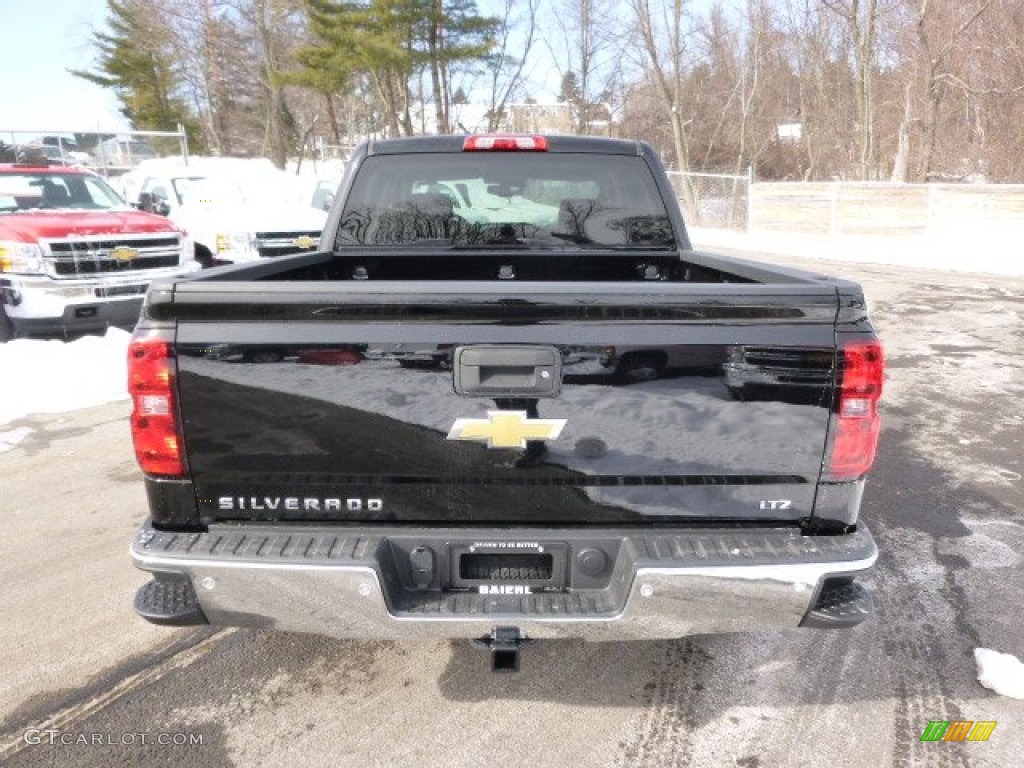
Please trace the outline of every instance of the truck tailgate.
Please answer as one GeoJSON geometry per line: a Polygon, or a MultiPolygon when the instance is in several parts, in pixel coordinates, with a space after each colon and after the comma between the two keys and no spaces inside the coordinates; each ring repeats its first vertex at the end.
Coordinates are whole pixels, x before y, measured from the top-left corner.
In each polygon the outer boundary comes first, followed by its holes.
{"type": "Polygon", "coordinates": [[[251,284],[192,282],[177,285],[173,312],[177,323],[178,383],[186,452],[201,517],[208,522],[238,520],[341,522],[610,524],[647,522],[797,520],[812,516],[825,448],[835,379],[835,325],[840,303],[835,291],[824,286],[715,285],[708,286],[606,285],[461,285],[455,294],[450,283],[323,286],[275,284],[273,294],[251,284]],[[550,352],[561,387],[552,393],[518,389],[535,353],[550,352]],[[456,373],[472,379],[477,361],[485,362],[482,382],[456,393],[456,373]]]}

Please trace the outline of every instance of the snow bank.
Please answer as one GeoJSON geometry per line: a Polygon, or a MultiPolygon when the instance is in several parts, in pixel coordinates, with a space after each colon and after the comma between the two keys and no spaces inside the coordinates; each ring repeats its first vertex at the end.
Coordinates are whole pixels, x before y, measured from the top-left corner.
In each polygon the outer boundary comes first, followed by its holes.
{"type": "MultiPolygon", "coordinates": [[[[103,336],[87,336],[74,341],[18,339],[0,346],[0,426],[32,413],[57,413],[88,407],[126,398],[126,356],[130,333],[119,329],[111,329],[103,336]]],[[[13,433],[5,432],[9,439],[13,433]]]]}
{"type": "Polygon", "coordinates": [[[983,686],[992,690],[997,694],[1017,699],[1024,699],[1024,664],[1013,655],[1007,654],[984,648],[976,648],[974,652],[978,670],[978,680],[983,686]]]}

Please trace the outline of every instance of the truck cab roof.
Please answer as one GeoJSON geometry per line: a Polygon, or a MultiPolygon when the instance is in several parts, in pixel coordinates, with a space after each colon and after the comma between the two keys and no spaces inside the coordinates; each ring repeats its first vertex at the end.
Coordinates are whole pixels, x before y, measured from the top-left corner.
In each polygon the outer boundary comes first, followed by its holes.
{"type": "MultiPolygon", "coordinates": [[[[528,140],[541,140],[546,147],[543,151],[555,153],[578,153],[640,155],[650,148],[645,143],[633,140],[563,135],[540,135],[510,134],[492,138],[528,140]]],[[[367,144],[368,154],[393,154],[438,152],[459,153],[466,151],[467,142],[475,136],[445,135],[443,136],[419,136],[377,140],[367,144]]]]}

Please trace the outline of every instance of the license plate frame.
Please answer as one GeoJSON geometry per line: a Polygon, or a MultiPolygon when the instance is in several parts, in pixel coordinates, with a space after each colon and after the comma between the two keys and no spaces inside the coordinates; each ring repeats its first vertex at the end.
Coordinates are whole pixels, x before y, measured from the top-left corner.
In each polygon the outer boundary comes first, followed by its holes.
{"type": "Polygon", "coordinates": [[[535,592],[564,591],[567,585],[566,562],[567,545],[563,542],[482,542],[451,546],[450,551],[451,571],[449,575],[449,583],[452,589],[464,589],[495,594],[529,594],[535,592]],[[508,592],[500,591],[505,587],[511,588],[508,592]],[[523,592],[517,591],[519,587],[525,588],[523,592]],[[498,586],[499,592],[491,591],[498,586]]]}

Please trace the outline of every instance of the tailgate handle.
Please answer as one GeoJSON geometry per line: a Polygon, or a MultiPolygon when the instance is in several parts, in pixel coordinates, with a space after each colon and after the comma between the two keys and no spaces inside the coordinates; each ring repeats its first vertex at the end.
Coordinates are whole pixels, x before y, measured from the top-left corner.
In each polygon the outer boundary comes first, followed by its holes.
{"type": "Polygon", "coordinates": [[[454,350],[453,365],[454,386],[457,394],[469,396],[508,397],[555,397],[560,393],[562,377],[562,356],[557,348],[549,346],[501,345],[474,345],[458,347],[454,350]]]}

